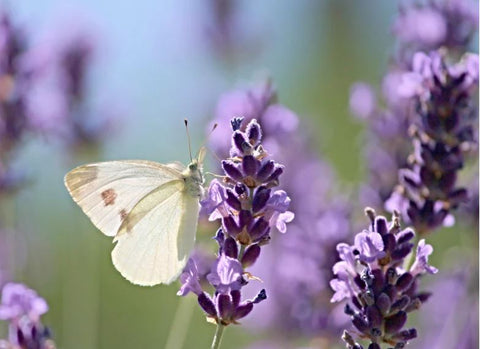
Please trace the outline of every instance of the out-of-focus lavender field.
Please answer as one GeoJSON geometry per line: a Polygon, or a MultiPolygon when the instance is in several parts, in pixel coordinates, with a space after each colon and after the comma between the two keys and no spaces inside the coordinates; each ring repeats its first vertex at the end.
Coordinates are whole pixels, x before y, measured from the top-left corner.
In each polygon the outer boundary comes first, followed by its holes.
{"type": "MultiPolygon", "coordinates": [[[[227,0],[122,2],[106,1],[3,1],[0,6],[0,287],[4,287],[0,310],[0,348],[209,348],[216,328],[205,317],[226,323],[221,348],[360,348],[380,348],[400,348],[407,340],[409,348],[476,348],[478,344],[478,70],[478,4],[476,0],[394,1],[247,1],[227,0]],[[69,196],[62,179],[70,169],[85,163],[123,159],[146,159],[165,163],[175,161],[190,162],[183,119],[188,119],[194,153],[205,141],[209,150],[204,171],[230,177],[228,182],[207,189],[192,259],[197,265],[172,284],[149,287],[132,286],[111,264],[112,239],[100,233],[69,196]],[[224,291],[211,277],[221,272],[215,258],[224,255],[225,269],[245,271],[242,285],[230,280],[228,298],[241,289],[243,304],[254,307],[246,317],[225,316],[217,302],[216,315],[209,314],[203,291],[209,292],[216,303],[224,291]],[[245,135],[254,148],[261,143],[282,173],[263,178],[256,171],[267,163],[262,154],[232,142],[231,118],[245,117],[235,133],[245,135]],[[268,221],[262,235],[247,227],[248,242],[235,232],[238,212],[249,210],[268,221]],[[249,190],[268,190],[268,203],[246,201],[241,188],[246,179],[256,178],[249,190]],[[255,171],[244,164],[240,175],[218,160],[230,157],[244,161],[255,155],[255,171]],[[209,222],[208,217],[221,218],[223,231],[236,247],[215,236],[220,222],[209,222]],[[262,253],[250,263],[241,260],[253,244],[262,253]],[[254,137],[250,120],[257,119],[264,135],[260,141],[254,137]],[[198,269],[201,286],[184,279],[198,269]],[[216,201],[229,190],[239,199],[216,201]],[[12,282],[24,284],[38,293],[39,298],[12,282]],[[180,288],[195,293],[177,297],[180,288]],[[340,339],[345,328],[353,338],[340,339]],[[219,126],[205,140],[214,122],[219,126]],[[403,229],[412,225],[416,237],[403,229]]],[[[206,174],[206,189],[214,176],[206,174]]]]}

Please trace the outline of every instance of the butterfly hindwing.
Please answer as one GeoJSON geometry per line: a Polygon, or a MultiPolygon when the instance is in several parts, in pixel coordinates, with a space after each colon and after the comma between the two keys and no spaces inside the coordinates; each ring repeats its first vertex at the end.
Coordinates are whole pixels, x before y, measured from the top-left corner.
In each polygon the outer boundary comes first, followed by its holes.
{"type": "Polygon", "coordinates": [[[116,239],[117,243],[112,253],[112,260],[115,266],[125,278],[133,283],[146,286],[161,283],[167,284],[176,279],[185,265],[194,244],[199,209],[198,198],[185,194],[185,186],[183,181],[173,181],[163,185],[139,202],[133,209],[120,229],[116,239]]]}
{"type": "Polygon", "coordinates": [[[69,172],[65,177],[65,184],[72,197],[100,231],[109,236],[115,236],[122,223],[136,204],[149,194],[161,186],[169,182],[182,180],[181,173],[176,169],[155,162],[139,160],[126,160],[95,163],[78,167],[69,172]]]}

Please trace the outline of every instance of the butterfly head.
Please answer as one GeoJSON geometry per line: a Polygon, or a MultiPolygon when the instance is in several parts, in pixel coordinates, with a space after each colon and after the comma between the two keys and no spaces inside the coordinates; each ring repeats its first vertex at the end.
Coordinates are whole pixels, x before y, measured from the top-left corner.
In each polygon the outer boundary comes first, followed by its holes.
{"type": "Polygon", "coordinates": [[[202,196],[203,192],[203,186],[204,180],[202,168],[205,155],[205,148],[202,147],[199,152],[197,157],[193,159],[186,169],[183,174],[184,182],[185,180],[186,190],[193,196],[198,197],[202,196]]]}

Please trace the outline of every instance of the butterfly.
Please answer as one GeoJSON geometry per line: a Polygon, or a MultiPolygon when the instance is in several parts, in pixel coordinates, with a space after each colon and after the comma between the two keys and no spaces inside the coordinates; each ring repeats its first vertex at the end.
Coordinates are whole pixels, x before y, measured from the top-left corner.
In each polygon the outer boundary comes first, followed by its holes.
{"type": "Polygon", "coordinates": [[[204,180],[202,170],[205,148],[202,147],[197,157],[186,167],[178,162],[166,164],[142,160],[109,161],[89,164],[78,167],[66,174],[64,181],[71,196],[98,229],[105,235],[114,237],[115,246],[112,252],[112,262],[121,275],[134,284],[145,286],[152,286],[158,284],[169,284],[177,278],[186,264],[194,244],[199,212],[199,201],[203,194],[203,186],[204,180]]]}

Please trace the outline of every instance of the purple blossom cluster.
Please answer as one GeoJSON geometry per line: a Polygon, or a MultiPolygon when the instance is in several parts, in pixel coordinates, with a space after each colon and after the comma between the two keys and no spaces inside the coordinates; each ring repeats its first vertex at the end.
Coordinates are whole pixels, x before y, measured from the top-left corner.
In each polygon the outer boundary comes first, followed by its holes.
{"type": "Polygon", "coordinates": [[[86,147],[97,146],[103,137],[111,128],[111,117],[98,117],[102,113],[90,111],[86,80],[91,64],[95,46],[92,37],[83,30],[73,30],[62,32],[62,34],[34,44],[31,36],[25,34],[22,28],[16,26],[10,14],[0,8],[0,193],[9,193],[20,187],[26,176],[14,166],[15,155],[28,137],[41,135],[60,140],[62,144],[66,144],[68,150],[76,150],[86,147]]]}
{"type": "Polygon", "coordinates": [[[294,214],[288,210],[290,199],[283,190],[272,190],[277,186],[284,167],[269,158],[261,143],[262,131],[256,120],[251,120],[246,127],[244,132],[240,130],[243,118],[235,118],[230,121],[233,132],[229,158],[222,161],[222,167],[225,174],[223,181],[213,180],[209,187],[207,196],[201,203],[210,221],[221,220],[222,224],[215,237],[219,247],[217,257],[206,279],[215,291],[213,297],[203,290],[197,265],[195,259],[189,259],[187,266],[181,276],[182,287],[177,295],[184,296],[191,292],[197,295],[199,304],[209,318],[220,326],[225,326],[236,323],[251,312],[254,305],[266,299],[266,290],[261,290],[253,299],[242,301],[241,290],[249,281],[257,278],[244,270],[255,263],[264,245],[269,242],[271,229],[275,228],[282,233],[286,232],[286,224],[294,219],[294,214]]]}
{"type": "Polygon", "coordinates": [[[398,40],[399,50],[399,60],[405,63],[407,67],[410,66],[411,56],[418,51],[428,52],[443,47],[451,51],[456,51],[462,53],[469,44],[478,27],[479,15],[477,2],[469,0],[411,0],[403,2],[400,6],[399,14],[394,23],[393,27],[393,31],[398,40]]]}
{"type": "MultiPolygon", "coordinates": [[[[332,267],[335,278],[331,280],[330,284],[335,293],[330,301],[337,302],[347,299],[349,303],[345,305],[344,312],[351,317],[351,321],[360,338],[370,341],[369,349],[381,349],[381,343],[387,343],[395,348],[403,348],[409,340],[418,336],[415,328],[404,329],[409,313],[420,308],[423,303],[429,298],[430,294],[418,291],[418,286],[421,276],[426,273],[435,274],[439,270],[428,264],[428,258],[434,249],[422,239],[416,247],[416,256],[414,262],[409,267],[407,257],[411,254],[415,246],[414,242],[415,233],[411,228],[401,229],[398,213],[394,213],[391,223],[384,216],[376,216],[372,209],[367,208],[366,213],[370,220],[370,226],[356,235],[354,245],[343,243],[337,244],[337,249],[340,260],[332,267]]],[[[360,349],[364,347],[355,341],[349,332],[345,331],[343,336],[348,348],[360,349]]]]}
{"type": "Polygon", "coordinates": [[[449,213],[461,203],[467,201],[468,193],[466,188],[458,187],[458,173],[465,163],[465,154],[476,147],[475,130],[477,111],[473,101],[473,95],[478,86],[478,55],[466,54],[458,64],[448,65],[438,52],[433,52],[429,55],[418,53],[414,55],[412,71],[404,74],[399,89],[404,96],[413,98],[418,119],[409,127],[415,149],[409,158],[411,168],[399,170],[400,184],[387,203],[387,208],[400,209],[416,228],[419,234],[424,234],[437,228],[442,225],[451,225],[453,218],[449,213]]]}
{"type": "Polygon", "coordinates": [[[8,349],[54,349],[55,345],[51,338],[50,330],[41,323],[40,317],[48,311],[48,306],[45,300],[38,295],[35,291],[22,284],[8,283],[3,286],[0,308],[0,320],[4,320],[9,322],[9,336],[8,341],[4,341],[0,340],[0,347],[8,349]]]}
{"type": "Polygon", "coordinates": [[[272,241],[252,269],[255,274],[260,276],[269,291],[269,301],[262,306],[266,311],[252,313],[256,331],[260,328],[275,333],[281,341],[290,340],[295,336],[302,335],[310,338],[316,336],[331,337],[341,330],[328,301],[331,295],[328,283],[331,278],[331,267],[336,261],[335,245],[348,236],[350,208],[346,201],[335,190],[334,170],[313,151],[311,146],[297,115],[279,102],[271,83],[267,82],[250,88],[230,91],[222,95],[217,104],[215,119],[211,121],[220,125],[212,136],[210,146],[219,154],[228,153],[228,144],[224,135],[226,131],[221,126],[232,115],[242,115],[248,120],[255,118],[262,127],[263,133],[263,144],[285,166],[280,185],[292,198],[291,209],[295,214],[295,220],[289,224],[289,234],[282,234],[272,241]]]}
{"type": "MultiPolygon", "coordinates": [[[[444,0],[428,1],[406,1],[402,4],[393,28],[393,32],[397,39],[398,51],[391,61],[389,68],[382,81],[382,101],[377,102],[377,97],[372,87],[363,83],[358,83],[351,87],[350,107],[354,115],[368,121],[367,127],[366,162],[369,170],[367,183],[361,188],[361,204],[382,208],[393,192],[398,182],[398,172],[409,166],[408,159],[413,147],[409,132],[412,125],[418,124],[420,118],[401,85],[405,79],[405,75],[415,69],[413,59],[416,52],[428,52],[440,49],[448,54],[448,58],[461,56],[467,51],[470,40],[478,29],[478,5],[472,0],[444,0]]],[[[450,220],[443,222],[448,224],[450,220]]]]}

